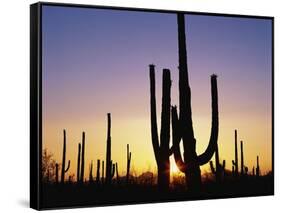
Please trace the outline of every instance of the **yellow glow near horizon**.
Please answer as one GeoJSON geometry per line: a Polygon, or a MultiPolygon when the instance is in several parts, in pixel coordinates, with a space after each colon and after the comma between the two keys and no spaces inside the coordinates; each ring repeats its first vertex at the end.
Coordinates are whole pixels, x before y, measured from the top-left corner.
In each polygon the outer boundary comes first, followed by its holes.
{"type": "MultiPolygon", "coordinates": [[[[226,160],[226,168],[231,171],[231,162],[234,158],[234,127],[238,128],[238,149],[239,153],[238,157],[240,163],[240,140],[244,140],[244,161],[250,172],[252,171],[252,167],[256,165],[256,156],[259,155],[260,159],[260,166],[262,175],[271,170],[271,148],[271,121],[268,119],[264,119],[245,114],[242,123],[240,118],[233,116],[220,116],[219,142],[220,161],[226,160]],[[266,123],[266,125],[259,125],[266,123]]],[[[66,160],[71,159],[71,165],[68,175],[72,174],[76,175],[78,143],[81,142],[82,131],[86,131],[85,172],[85,176],[88,180],[89,166],[92,159],[94,164],[94,176],[96,176],[96,163],[97,159],[105,160],[106,146],[106,133],[107,131],[106,114],[103,120],[98,120],[88,123],[85,121],[81,121],[64,124],[58,121],[48,122],[44,124],[43,139],[44,145],[50,152],[54,154],[54,158],[61,164],[63,134],[62,131],[64,127],[67,132],[67,147],[66,160]],[[88,128],[82,129],[83,125],[88,128]]],[[[123,119],[112,114],[112,158],[113,162],[118,162],[119,175],[125,175],[126,167],[126,144],[130,144],[130,149],[132,156],[131,170],[132,174],[137,175],[147,171],[157,172],[151,141],[150,130],[150,122],[149,117],[136,119],[123,119]]],[[[197,142],[197,153],[201,154],[205,149],[209,140],[211,122],[209,118],[200,117],[195,114],[193,120],[195,135],[197,142]]],[[[178,171],[173,156],[170,158],[171,164],[171,173],[175,173],[178,171]]],[[[209,163],[201,167],[201,173],[210,172],[209,163]]]]}

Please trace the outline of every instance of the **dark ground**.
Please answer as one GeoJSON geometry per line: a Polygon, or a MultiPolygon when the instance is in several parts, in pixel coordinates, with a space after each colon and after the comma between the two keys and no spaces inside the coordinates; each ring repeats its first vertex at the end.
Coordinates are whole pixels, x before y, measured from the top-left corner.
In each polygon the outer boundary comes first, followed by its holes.
{"type": "Polygon", "coordinates": [[[43,184],[42,189],[42,209],[75,207],[98,206],[144,203],[160,202],[198,200],[205,199],[227,198],[238,197],[256,196],[273,195],[274,191],[273,175],[269,175],[257,178],[251,176],[238,180],[230,179],[218,184],[211,180],[203,182],[201,192],[196,194],[190,192],[185,188],[183,184],[172,185],[169,192],[162,192],[158,190],[156,185],[150,184],[140,184],[134,183],[128,185],[124,183],[114,183],[110,186],[85,183],[84,185],[79,185],[75,183],[67,183],[63,185],[60,184],[48,183],[43,184]]]}

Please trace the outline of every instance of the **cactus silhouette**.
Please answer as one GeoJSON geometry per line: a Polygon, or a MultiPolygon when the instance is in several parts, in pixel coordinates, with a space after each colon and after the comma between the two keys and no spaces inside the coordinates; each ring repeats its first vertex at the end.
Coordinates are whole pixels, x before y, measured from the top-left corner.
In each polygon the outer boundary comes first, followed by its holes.
{"type": "Polygon", "coordinates": [[[107,137],[106,155],[106,171],[105,182],[106,184],[110,184],[115,172],[115,164],[112,163],[111,156],[111,115],[109,112],[107,115],[108,126],[107,137]]]}
{"type": "Polygon", "coordinates": [[[241,175],[242,177],[244,174],[244,168],[245,170],[244,161],[244,157],[243,146],[243,142],[241,139],[240,143],[241,153],[241,173],[240,171],[241,175]]]}
{"type": "Polygon", "coordinates": [[[234,176],[237,177],[239,176],[238,167],[238,155],[237,140],[237,130],[235,130],[235,160],[232,160],[232,163],[234,167],[234,176]]]}
{"type": "Polygon", "coordinates": [[[82,132],[82,144],[81,159],[81,165],[80,178],[80,182],[83,183],[84,181],[84,175],[85,159],[85,132],[82,132]]]}
{"type": "Polygon", "coordinates": [[[260,172],[259,161],[259,156],[257,156],[257,160],[256,173],[256,177],[259,177],[260,176],[260,172]]]}
{"type": "Polygon", "coordinates": [[[244,168],[244,175],[246,175],[247,177],[248,173],[248,167],[246,165],[244,168]]]}
{"type": "Polygon", "coordinates": [[[77,182],[80,182],[80,166],[81,162],[80,164],[81,154],[81,145],[79,142],[78,147],[78,152],[77,167],[77,182]]]}
{"type": "Polygon", "coordinates": [[[218,183],[222,182],[223,176],[224,178],[225,170],[225,161],[224,159],[222,164],[220,164],[219,157],[218,145],[215,152],[215,161],[216,167],[215,169],[212,161],[210,161],[210,167],[213,174],[215,175],[216,181],[218,183]]]}
{"type": "Polygon", "coordinates": [[[129,150],[129,144],[127,144],[127,166],[126,181],[127,185],[129,182],[130,171],[131,159],[131,152],[129,150]]]}
{"type": "Polygon", "coordinates": [[[158,183],[159,189],[163,190],[167,190],[169,188],[170,178],[170,165],[169,156],[172,154],[169,146],[170,140],[170,120],[171,84],[170,70],[166,69],[163,69],[162,95],[162,103],[161,122],[160,143],[159,143],[157,123],[156,107],[155,86],[155,65],[149,65],[150,71],[150,93],[151,123],[151,132],[152,142],[153,148],[158,170],[158,183]]]}
{"type": "Polygon", "coordinates": [[[118,167],[118,163],[116,161],[115,166],[116,174],[117,182],[119,182],[119,178],[118,167]]]}
{"type": "Polygon", "coordinates": [[[100,161],[98,158],[97,162],[97,166],[96,179],[96,183],[98,183],[99,185],[100,181],[100,161]]]}
{"type": "Polygon", "coordinates": [[[91,182],[92,184],[93,180],[93,161],[91,161],[89,168],[89,182],[91,182]]]}
{"type": "Polygon", "coordinates": [[[255,167],[253,165],[252,172],[252,176],[255,176],[255,167]]]}
{"type": "Polygon", "coordinates": [[[104,161],[102,161],[102,175],[101,182],[104,183],[104,161]]]}
{"type": "Polygon", "coordinates": [[[70,159],[68,162],[67,168],[65,168],[66,152],[66,130],[63,130],[63,150],[62,161],[61,176],[61,182],[63,185],[65,178],[65,173],[69,170],[70,166],[70,159]]]}
{"type": "Polygon", "coordinates": [[[177,13],[178,29],[179,62],[179,117],[178,115],[176,106],[172,106],[172,117],[173,139],[173,152],[176,163],[180,171],[185,173],[187,188],[192,191],[199,191],[201,187],[201,176],[200,165],[203,165],[209,162],[215,152],[217,144],[219,120],[218,119],[218,105],[217,82],[217,75],[211,75],[211,84],[212,106],[212,121],[211,134],[209,142],[205,152],[200,155],[197,155],[196,150],[196,139],[194,138],[194,134],[192,121],[191,100],[191,92],[189,84],[188,73],[186,49],[185,27],[184,14],[182,13],[177,13]],[[184,159],[182,159],[179,145],[182,139],[184,152],[183,151],[184,159]]]}

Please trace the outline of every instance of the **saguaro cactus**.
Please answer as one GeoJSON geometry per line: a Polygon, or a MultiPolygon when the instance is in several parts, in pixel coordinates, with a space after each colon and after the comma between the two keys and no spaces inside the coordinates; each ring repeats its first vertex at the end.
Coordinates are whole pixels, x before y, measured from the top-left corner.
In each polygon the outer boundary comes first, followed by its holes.
{"type": "Polygon", "coordinates": [[[129,144],[127,144],[127,166],[126,181],[127,185],[129,182],[130,171],[131,157],[131,152],[129,150],[129,144]]]}
{"type": "Polygon", "coordinates": [[[118,163],[116,161],[115,165],[115,169],[116,173],[117,182],[119,182],[119,178],[118,167],[118,163]]]}
{"type": "Polygon", "coordinates": [[[217,146],[215,154],[215,159],[216,167],[215,169],[212,161],[210,161],[210,167],[212,172],[215,176],[217,184],[218,182],[219,184],[222,180],[224,176],[225,172],[225,161],[224,159],[222,164],[221,165],[219,159],[219,155],[218,146],[217,146]]]}
{"type": "Polygon", "coordinates": [[[82,150],[81,163],[81,167],[80,178],[80,182],[83,183],[84,181],[84,175],[85,159],[85,132],[83,132],[82,135],[82,150]]]}
{"type": "Polygon", "coordinates": [[[260,172],[259,161],[259,156],[257,156],[257,161],[256,172],[256,176],[259,177],[260,176],[260,172]]]}
{"type": "Polygon", "coordinates": [[[104,161],[102,161],[102,177],[101,180],[103,184],[104,182],[104,161]]]}
{"type": "Polygon", "coordinates": [[[173,139],[173,151],[176,163],[180,171],[185,173],[187,187],[192,191],[199,191],[201,186],[201,176],[200,165],[203,165],[209,162],[213,155],[216,149],[218,134],[218,127],[219,123],[218,116],[218,105],[217,82],[217,76],[212,74],[211,79],[212,110],[212,121],[211,134],[208,146],[203,154],[197,156],[196,149],[196,140],[194,136],[192,121],[191,102],[191,93],[189,84],[187,63],[186,48],[185,27],[184,14],[179,12],[177,16],[178,24],[178,35],[179,57],[179,118],[178,116],[176,107],[172,107],[172,117],[173,139]],[[182,139],[184,151],[184,161],[182,158],[179,144],[182,139]]]}
{"type": "Polygon", "coordinates": [[[244,174],[244,167],[245,169],[244,164],[244,159],[243,146],[243,142],[241,139],[240,143],[241,153],[241,176],[245,175],[244,174]]]}
{"type": "Polygon", "coordinates": [[[111,114],[109,113],[107,114],[108,126],[107,137],[106,160],[106,173],[105,182],[106,184],[110,184],[112,179],[114,175],[115,170],[115,166],[116,165],[112,164],[111,155],[111,114]]]}
{"type": "Polygon", "coordinates": [[[100,183],[100,161],[98,158],[97,163],[97,167],[96,180],[97,183],[100,183]]]}
{"type": "Polygon", "coordinates": [[[158,169],[158,183],[159,189],[163,190],[167,190],[169,188],[170,176],[170,165],[169,156],[171,155],[171,151],[169,146],[170,140],[170,117],[171,95],[171,84],[170,69],[163,69],[162,97],[162,104],[161,121],[160,144],[159,143],[157,123],[156,107],[155,86],[155,65],[149,65],[150,69],[150,94],[151,100],[150,98],[151,118],[151,131],[152,143],[155,157],[158,169]]]}
{"type": "Polygon", "coordinates": [[[70,166],[70,159],[68,162],[67,168],[65,168],[66,152],[66,130],[63,130],[63,150],[62,161],[61,176],[61,182],[63,185],[65,178],[65,173],[69,170],[70,166]]]}
{"type": "Polygon", "coordinates": [[[77,182],[81,181],[80,180],[80,166],[81,162],[80,164],[81,152],[81,145],[79,142],[78,147],[78,152],[77,167],[77,182]]]}
{"type": "Polygon", "coordinates": [[[92,184],[93,180],[93,161],[91,161],[89,168],[89,182],[91,182],[92,184]]]}
{"type": "Polygon", "coordinates": [[[235,130],[235,160],[232,161],[232,163],[234,167],[234,176],[237,177],[238,177],[239,173],[238,172],[238,155],[237,140],[237,130],[235,130]]]}

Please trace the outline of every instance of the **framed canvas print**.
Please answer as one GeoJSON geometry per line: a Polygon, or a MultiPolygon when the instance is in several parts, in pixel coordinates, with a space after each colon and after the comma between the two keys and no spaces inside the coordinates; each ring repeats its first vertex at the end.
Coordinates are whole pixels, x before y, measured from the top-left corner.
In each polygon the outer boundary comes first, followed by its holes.
{"type": "Polygon", "coordinates": [[[82,5],[50,3],[37,3],[30,6],[30,60],[31,67],[30,84],[30,125],[30,207],[37,209],[46,209],[176,201],[180,201],[274,195],[273,132],[274,128],[273,81],[273,17],[222,14],[82,5]]]}

